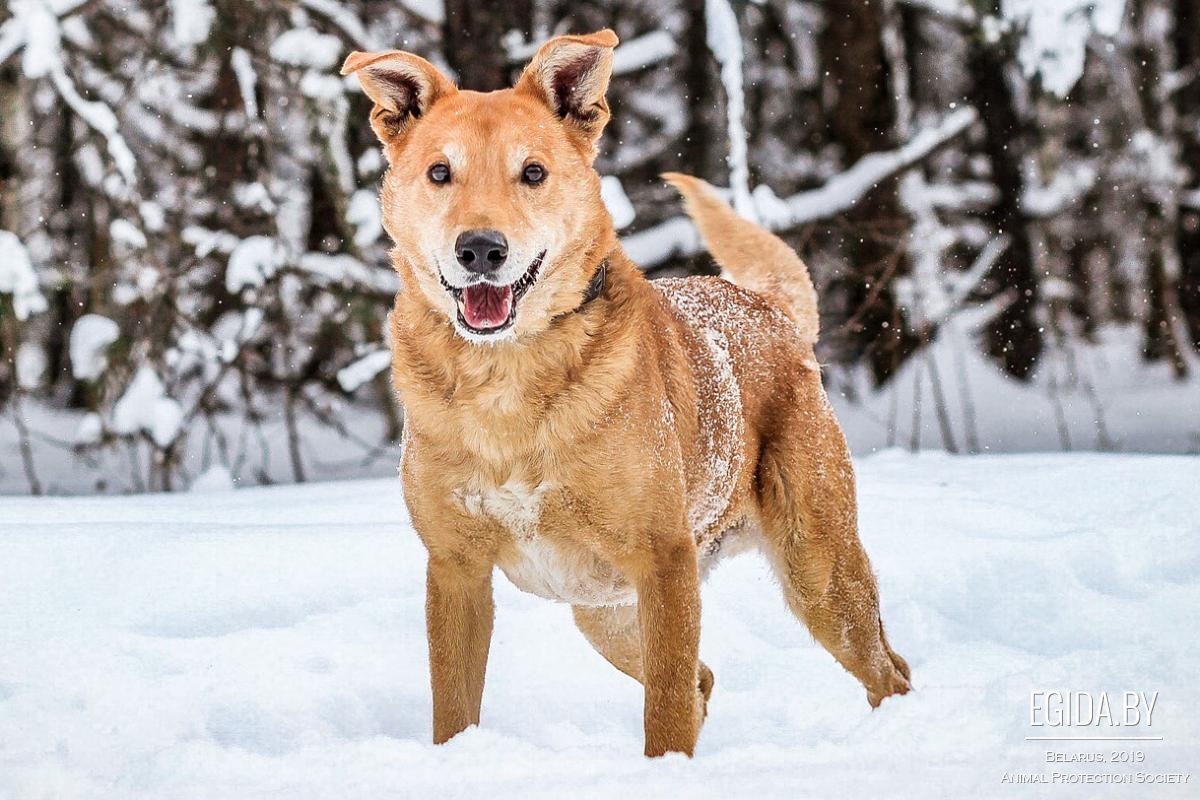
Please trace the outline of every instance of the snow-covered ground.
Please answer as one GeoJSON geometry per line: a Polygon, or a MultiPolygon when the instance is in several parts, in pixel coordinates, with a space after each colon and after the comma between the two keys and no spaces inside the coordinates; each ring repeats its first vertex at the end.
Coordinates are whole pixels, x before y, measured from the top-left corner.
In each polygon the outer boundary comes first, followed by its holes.
{"type": "Polygon", "coordinates": [[[932,346],[907,361],[892,381],[881,390],[871,389],[864,373],[829,372],[824,380],[854,453],[865,454],[892,446],[924,450],[929,448],[990,453],[1064,451],[1095,451],[1200,454],[1200,358],[1185,352],[1191,374],[1186,380],[1176,380],[1166,362],[1145,363],[1139,354],[1142,333],[1136,326],[1109,326],[1098,333],[1095,344],[1049,347],[1031,380],[1023,384],[1004,375],[978,351],[974,331],[984,321],[979,314],[965,314],[953,321],[932,346]],[[938,414],[939,391],[945,413],[944,425],[938,414]]]}
{"type": "Polygon", "coordinates": [[[759,558],[746,555],[719,568],[705,587],[702,653],[718,680],[696,758],[642,759],[640,688],[595,655],[572,627],[568,608],[520,593],[497,578],[497,620],[481,726],[438,748],[431,746],[423,625],[423,551],[407,523],[397,480],[361,481],[200,494],[114,498],[0,498],[0,799],[474,797],[1008,797],[1195,797],[1198,775],[1187,786],[1002,785],[1002,773],[1185,772],[1197,766],[1200,644],[1200,458],[1159,456],[1047,455],[958,457],[889,451],[860,461],[862,533],[879,577],[890,638],[913,667],[916,691],[870,712],[862,691],[785,611],[776,587],[759,558]],[[1047,764],[1046,750],[1110,753],[1113,742],[1049,747],[1023,738],[1057,731],[1029,727],[1031,690],[1158,691],[1150,742],[1133,743],[1147,761],[1129,766],[1047,764]]]}

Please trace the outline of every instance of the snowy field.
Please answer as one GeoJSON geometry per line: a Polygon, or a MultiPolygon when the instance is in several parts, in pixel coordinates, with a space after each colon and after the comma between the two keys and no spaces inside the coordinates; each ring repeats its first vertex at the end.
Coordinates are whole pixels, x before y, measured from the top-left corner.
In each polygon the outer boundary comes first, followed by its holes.
{"type": "MultiPolygon", "coordinates": [[[[748,555],[720,567],[706,586],[702,653],[718,679],[697,757],[641,758],[640,688],[602,661],[573,629],[568,608],[521,594],[498,577],[496,626],[482,724],[441,748],[431,746],[423,624],[423,551],[408,526],[395,479],[171,496],[63,499],[0,498],[0,799],[107,798],[628,797],[1196,797],[1196,774],[1189,786],[1004,786],[1003,772],[1079,772],[1089,766],[1046,764],[1044,743],[1028,741],[1031,690],[1158,691],[1152,731],[1164,741],[1138,743],[1147,760],[1129,770],[1184,773],[1197,766],[1200,644],[1200,458],[1081,455],[951,457],[887,452],[860,461],[863,536],[878,573],[891,640],[913,667],[916,691],[870,712],[861,689],[789,617],[761,560],[748,555]]],[[[1079,743],[1058,751],[1107,752],[1114,747],[1079,743]]]]}

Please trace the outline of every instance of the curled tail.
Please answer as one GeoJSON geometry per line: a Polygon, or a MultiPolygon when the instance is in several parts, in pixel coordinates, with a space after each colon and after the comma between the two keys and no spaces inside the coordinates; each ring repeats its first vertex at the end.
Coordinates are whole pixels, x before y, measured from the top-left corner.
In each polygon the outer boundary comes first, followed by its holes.
{"type": "Polygon", "coordinates": [[[733,282],[776,303],[794,320],[806,341],[815,343],[818,335],[819,321],[816,293],[806,266],[793,249],[775,235],[738,215],[719,195],[714,188],[703,180],[679,173],[667,173],[662,176],[677,189],[684,198],[686,210],[695,223],[708,250],[733,282]]]}

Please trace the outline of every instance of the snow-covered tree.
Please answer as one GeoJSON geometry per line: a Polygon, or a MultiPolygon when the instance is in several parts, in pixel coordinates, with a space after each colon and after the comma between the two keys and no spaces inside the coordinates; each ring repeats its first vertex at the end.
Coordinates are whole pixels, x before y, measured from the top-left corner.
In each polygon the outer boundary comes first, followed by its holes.
{"type": "Polygon", "coordinates": [[[824,302],[822,357],[847,393],[861,373],[883,386],[916,358],[931,384],[947,447],[957,443],[927,348],[969,311],[980,351],[1017,380],[1053,373],[1108,324],[1139,324],[1145,358],[1166,360],[1183,377],[1200,348],[1200,6],[1199,0],[756,0],[535,0],[498,4],[485,0],[170,0],[12,0],[0,7],[0,404],[28,489],[55,489],[38,464],[70,462],[99,489],[169,489],[187,485],[203,472],[254,481],[298,480],[390,461],[402,422],[388,386],[385,318],[396,290],[375,196],[384,164],[367,122],[368,100],[336,71],[347,51],[401,48],[419,52],[474,89],[504,86],[545,37],[610,26],[621,36],[610,97],[615,116],[600,150],[605,196],[630,254],[652,275],[714,270],[659,172],[684,169],[728,188],[735,208],[788,238],[812,265],[824,302]]]}

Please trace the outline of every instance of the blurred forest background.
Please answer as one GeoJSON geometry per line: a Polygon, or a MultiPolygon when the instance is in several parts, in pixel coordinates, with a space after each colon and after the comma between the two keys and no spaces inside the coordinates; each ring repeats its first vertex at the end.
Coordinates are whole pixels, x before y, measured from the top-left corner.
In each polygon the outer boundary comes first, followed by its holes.
{"type": "Polygon", "coordinates": [[[810,262],[821,296],[827,383],[857,451],[893,446],[955,451],[1094,448],[1200,452],[1200,0],[169,0],[4,0],[0,19],[0,492],[165,490],[355,475],[394,470],[402,418],[388,387],[385,320],[396,286],[376,202],[383,161],[367,123],[369,102],[337,69],[349,50],[407,49],[429,58],[469,89],[503,88],[546,36],[612,27],[621,38],[610,96],[614,119],[600,147],[606,198],[630,254],[652,276],[715,271],[659,172],[682,169],[728,188],[737,209],[784,235],[810,262]]]}

